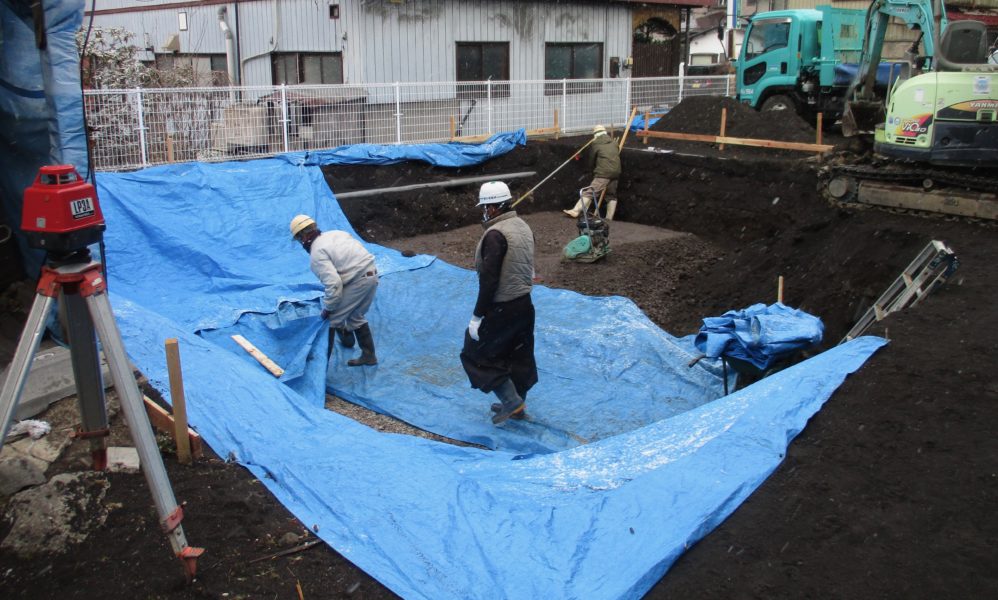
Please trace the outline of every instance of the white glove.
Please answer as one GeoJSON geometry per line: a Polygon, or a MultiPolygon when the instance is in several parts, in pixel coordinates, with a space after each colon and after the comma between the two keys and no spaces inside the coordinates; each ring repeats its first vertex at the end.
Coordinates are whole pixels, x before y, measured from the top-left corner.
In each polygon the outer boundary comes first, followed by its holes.
{"type": "Polygon", "coordinates": [[[468,332],[471,338],[475,341],[479,341],[479,328],[484,317],[473,316],[470,321],[468,328],[468,332]]]}

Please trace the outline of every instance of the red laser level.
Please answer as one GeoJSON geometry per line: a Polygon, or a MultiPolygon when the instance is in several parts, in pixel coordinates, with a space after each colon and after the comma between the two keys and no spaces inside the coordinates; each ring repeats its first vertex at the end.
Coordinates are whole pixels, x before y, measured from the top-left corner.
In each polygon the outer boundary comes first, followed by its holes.
{"type": "Polygon", "coordinates": [[[42,166],[33,184],[25,190],[21,228],[30,246],[59,253],[81,250],[92,244],[100,241],[105,224],[98,202],[95,187],[83,180],[72,165],[42,166]]]}

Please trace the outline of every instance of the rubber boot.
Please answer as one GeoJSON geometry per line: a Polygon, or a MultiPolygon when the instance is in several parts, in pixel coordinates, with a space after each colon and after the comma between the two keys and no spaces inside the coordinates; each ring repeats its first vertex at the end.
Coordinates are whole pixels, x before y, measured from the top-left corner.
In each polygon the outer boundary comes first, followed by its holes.
{"type": "MultiPolygon", "coordinates": [[[[510,416],[510,419],[517,420],[523,420],[527,418],[527,415],[525,409],[510,416]]],[[[502,403],[491,403],[491,411],[496,414],[502,410],[502,403]]]]}
{"type": "Polygon", "coordinates": [[[500,410],[492,418],[492,422],[497,425],[502,423],[516,414],[522,413],[525,408],[525,402],[516,391],[515,386],[510,379],[507,379],[495,389],[494,392],[501,402],[500,410]]]}
{"type": "Polygon", "coordinates": [[[366,323],[359,328],[355,332],[358,343],[362,352],[361,356],[355,359],[351,359],[347,361],[347,366],[353,366],[376,365],[377,361],[372,333],[368,324],[366,323]]]}
{"type": "Polygon", "coordinates": [[[613,199],[608,202],[605,219],[609,221],[613,220],[617,206],[617,200],[613,199]]]}
{"type": "Polygon", "coordinates": [[[590,203],[590,198],[587,196],[577,201],[575,205],[572,209],[567,209],[562,211],[568,216],[574,218],[578,218],[583,210],[587,210],[590,203]]]}
{"type": "Polygon", "coordinates": [[[341,345],[346,348],[354,348],[356,337],[353,331],[348,330],[344,327],[336,330],[338,338],[341,345]]]}

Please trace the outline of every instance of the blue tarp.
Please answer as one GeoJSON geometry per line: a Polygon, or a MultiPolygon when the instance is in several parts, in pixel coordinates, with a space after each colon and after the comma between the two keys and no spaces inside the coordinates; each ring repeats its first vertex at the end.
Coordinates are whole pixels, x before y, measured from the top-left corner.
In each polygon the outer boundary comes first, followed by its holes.
{"type": "Polygon", "coordinates": [[[84,0],[62,0],[44,3],[46,45],[44,50],[37,48],[31,10],[28,3],[0,2],[0,145],[0,222],[4,221],[16,232],[25,267],[30,277],[36,275],[42,263],[44,253],[29,248],[20,232],[23,192],[34,180],[41,166],[55,164],[73,164],[82,176],[87,177],[86,137],[84,132],[78,53],[74,36],[81,25],[84,0]]]}
{"type": "Polygon", "coordinates": [[[824,327],[820,319],[807,313],[778,303],[768,306],[760,303],[743,310],[727,311],[723,316],[706,318],[694,341],[696,348],[710,358],[725,357],[745,361],[760,371],[766,371],[773,363],[787,358],[794,353],[814,346],[821,342],[824,327]]]}
{"type": "MultiPolygon", "coordinates": [[[[318,317],[321,290],[300,247],[290,239],[286,225],[295,213],[313,214],[321,227],[350,229],[312,156],[294,155],[247,163],[187,164],[98,177],[100,198],[108,226],[106,238],[111,299],[130,357],[159,390],[169,389],[162,341],[173,336],[180,340],[190,421],[220,456],[233,456],[252,471],[298,518],[350,560],[405,598],[633,598],[647,591],[689,544],[706,534],[741,503],[779,463],[789,442],[847,375],[858,368],[885,341],[861,337],[719,400],[723,385],[715,362],[687,363],[697,354],[691,337],[678,339],[658,329],[626,298],[596,298],[540,287],[535,293],[540,381],[528,397],[531,420],[498,428],[488,422],[490,397],[468,387],[457,356],[478,285],[473,274],[428,256],[403,257],[394,250],[371,245],[382,279],[370,317],[380,360],[379,366],[347,369],[339,347],[325,373],[326,334],[318,317]],[[449,437],[496,449],[456,446],[414,437],[379,433],[323,408],[322,383],[340,396],[449,437]],[[283,383],[265,371],[228,338],[238,332],[287,369],[283,383]]],[[[190,529],[191,543],[210,545],[190,529]]],[[[424,149],[426,157],[445,149],[424,149]]]]}
{"type": "MultiPolygon", "coordinates": [[[[885,87],[892,78],[896,81],[900,76],[907,65],[906,63],[891,63],[883,62],[878,65],[876,73],[876,83],[885,87]]],[[[847,63],[839,63],[834,66],[834,74],[835,76],[834,85],[839,86],[846,86],[851,84],[859,68],[859,64],[847,63]]]]}

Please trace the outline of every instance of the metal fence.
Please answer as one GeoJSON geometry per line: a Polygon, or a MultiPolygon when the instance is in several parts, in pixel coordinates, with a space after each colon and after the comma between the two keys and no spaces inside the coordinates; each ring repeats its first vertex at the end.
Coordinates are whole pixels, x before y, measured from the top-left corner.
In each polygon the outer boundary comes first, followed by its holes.
{"type": "Polygon", "coordinates": [[[325,149],[355,143],[394,144],[481,139],[497,132],[525,128],[528,132],[570,134],[586,131],[595,124],[624,127],[634,106],[641,113],[664,113],[685,98],[694,95],[732,95],[733,85],[730,76],[580,80],[505,81],[301,86],[274,86],[112,90],[88,90],[85,94],[87,127],[91,137],[93,158],[97,171],[125,170],[172,162],[209,161],[268,156],[285,152],[325,149]]]}

